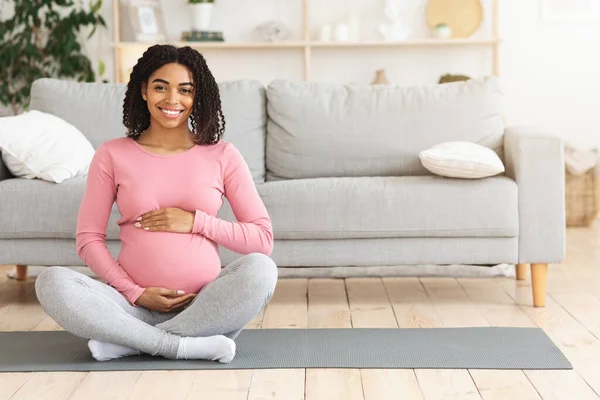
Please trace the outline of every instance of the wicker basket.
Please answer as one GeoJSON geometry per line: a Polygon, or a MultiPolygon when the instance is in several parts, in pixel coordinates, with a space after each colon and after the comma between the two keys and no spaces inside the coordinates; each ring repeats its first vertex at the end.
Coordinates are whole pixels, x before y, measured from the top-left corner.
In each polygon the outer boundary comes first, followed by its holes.
{"type": "Polygon", "coordinates": [[[596,167],[581,175],[573,175],[565,170],[565,179],[566,183],[565,188],[566,224],[569,227],[584,226],[588,226],[597,218],[599,211],[600,183],[599,182],[599,168],[596,167]]]}

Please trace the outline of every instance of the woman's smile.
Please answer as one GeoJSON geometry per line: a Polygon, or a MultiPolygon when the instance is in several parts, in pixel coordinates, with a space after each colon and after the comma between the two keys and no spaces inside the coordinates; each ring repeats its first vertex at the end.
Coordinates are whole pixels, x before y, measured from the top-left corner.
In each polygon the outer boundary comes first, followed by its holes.
{"type": "Polygon", "coordinates": [[[170,107],[158,107],[157,105],[158,110],[160,110],[165,118],[171,119],[175,119],[179,117],[185,110],[183,109],[178,109],[170,107]]]}

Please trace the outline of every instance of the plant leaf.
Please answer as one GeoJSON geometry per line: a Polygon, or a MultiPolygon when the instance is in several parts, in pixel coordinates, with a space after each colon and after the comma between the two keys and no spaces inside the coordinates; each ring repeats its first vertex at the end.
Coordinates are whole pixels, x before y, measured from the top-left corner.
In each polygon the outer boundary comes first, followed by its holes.
{"type": "MultiPolygon", "coordinates": [[[[0,21],[0,95],[0,104],[16,109],[22,109],[28,106],[32,82],[42,77],[57,77],[91,81],[95,80],[95,75],[90,59],[84,54],[80,41],[80,32],[91,28],[88,38],[96,34],[98,26],[106,28],[106,24],[100,13],[103,0],[91,0],[89,9],[84,8],[82,0],[10,0],[14,7],[14,17],[6,21],[0,21]]],[[[99,75],[104,74],[107,68],[101,60],[98,66],[99,75]]]]}

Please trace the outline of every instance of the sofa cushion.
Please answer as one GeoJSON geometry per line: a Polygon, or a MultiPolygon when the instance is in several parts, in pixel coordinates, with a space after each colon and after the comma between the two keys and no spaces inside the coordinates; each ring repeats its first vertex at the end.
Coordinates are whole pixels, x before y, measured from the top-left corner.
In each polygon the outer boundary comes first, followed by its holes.
{"type": "Polygon", "coordinates": [[[424,167],[436,175],[447,177],[467,179],[475,179],[488,177],[500,174],[505,172],[505,168],[501,160],[494,151],[486,147],[470,142],[444,142],[421,152],[419,157],[424,167]]]}
{"type": "Polygon", "coordinates": [[[30,110],[15,116],[0,118],[0,150],[3,164],[7,166],[13,176],[28,179],[42,179],[50,182],[59,183],[75,177],[87,175],[95,150],[86,137],[75,127],[55,115],[35,110],[30,110]]]}
{"type": "MultiPolygon", "coordinates": [[[[413,177],[367,177],[325,178],[267,182],[257,187],[272,220],[275,239],[322,239],[408,237],[516,237],[518,233],[517,187],[514,181],[505,177],[493,177],[477,180],[452,179],[435,176],[413,177]]],[[[219,212],[219,218],[235,221],[230,206],[226,202],[219,212]]]]}
{"type": "Polygon", "coordinates": [[[420,152],[442,142],[463,141],[477,143],[492,149],[502,156],[503,136],[502,96],[497,77],[484,77],[479,79],[436,85],[407,86],[391,85],[378,86],[352,85],[276,80],[267,86],[267,145],[266,152],[267,180],[302,178],[331,177],[431,175],[422,165],[418,156],[420,152]]]}
{"type": "MultiPolygon", "coordinates": [[[[258,193],[263,200],[271,218],[276,239],[325,239],[403,237],[515,237],[518,233],[517,190],[515,182],[506,177],[494,177],[477,180],[450,179],[434,176],[421,177],[327,178],[269,182],[257,186],[258,193]]],[[[85,178],[75,178],[59,184],[38,180],[11,179],[0,182],[0,208],[2,215],[0,222],[0,238],[59,238],[74,239],[78,212],[85,186],[85,178]]],[[[108,222],[107,240],[118,239],[119,209],[114,205],[108,222]]],[[[224,204],[217,215],[222,219],[236,221],[230,206],[224,197],[224,204]]]]}
{"type": "MultiPolygon", "coordinates": [[[[41,78],[32,84],[30,108],[58,116],[78,128],[90,141],[95,149],[102,143],[108,140],[125,136],[126,129],[123,125],[123,104],[126,88],[126,84],[102,83],[87,83],[49,78],[41,78]]],[[[226,123],[223,138],[236,146],[244,157],[250,168],[254,181],[260,183],[265,181],[265,168],[264,155],[266,128],[266,101],[264,84],[253,80],[237,80],[219,83],[223,112],[226,123]]]]}
{"type": "Polygon", "coordinates": [[[30,109],[37,110],[55,115],[73,125],[83,133],[92,144],[95,149],[104,141],[124,136],[126,131],[123,125],[123,102],[126,88],[125,84],[117,84],[91,83],[49,78],[42,78],[33,82],[31,90],[31,98],[30,109]]]}
{"type": "Polygon", "coordinates": [[[238,81],[223,82],[219,84],[223,112],[226,123],[223,138],[234,145],[240,152],[248,164],[255,183],[261,183],[265,181],[265,152],[266,130],[266,98],[264,85],[258,81],[248,80],[236,80],[238,81]]]}
{"type": "MultiPolygon", "coordinates": [[[[36,179],[11,179],[0,181],[0,210],[2,214],[0,221],[0,239],[11,238],[54,238],[75,239],[78,212],[85,188],[86,182],[86,177],[77,177],[58,184],[36,179]]],[[[118,227],[117,222],[120,216],[117,206],[114,204],[109,220],[107,230],[107,239],[118,239],[118,227]]]]}

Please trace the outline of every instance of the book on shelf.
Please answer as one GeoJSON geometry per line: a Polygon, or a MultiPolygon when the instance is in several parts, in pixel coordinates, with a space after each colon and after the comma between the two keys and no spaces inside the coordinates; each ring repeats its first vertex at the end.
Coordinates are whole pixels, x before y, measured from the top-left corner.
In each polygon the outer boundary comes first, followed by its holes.
{"type": "Polygon", "coordinates": [[[191,42],[196,41],[204,41],[209,42],[214,41],[219,42],[223,42],[224,40],[223,32],[217,31],[190,31],[182,33],[182,40],[191,42]]]}

